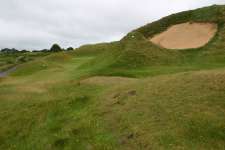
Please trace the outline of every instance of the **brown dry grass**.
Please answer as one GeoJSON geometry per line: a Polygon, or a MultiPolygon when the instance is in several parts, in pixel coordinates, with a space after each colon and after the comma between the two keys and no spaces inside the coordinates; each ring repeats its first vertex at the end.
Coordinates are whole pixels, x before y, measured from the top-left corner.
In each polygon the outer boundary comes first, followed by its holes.
{"type": "Polygon", "coordinates": [[[115,85],[116,86],[128,83],[131,83],[137,81],[138,79],[123,77],[114,77],[100,76],[96,76],[94,77],[88,78],[81,81],[82,84],[91,84],[98,85],[107,86],[111,86],[115,85]]]}

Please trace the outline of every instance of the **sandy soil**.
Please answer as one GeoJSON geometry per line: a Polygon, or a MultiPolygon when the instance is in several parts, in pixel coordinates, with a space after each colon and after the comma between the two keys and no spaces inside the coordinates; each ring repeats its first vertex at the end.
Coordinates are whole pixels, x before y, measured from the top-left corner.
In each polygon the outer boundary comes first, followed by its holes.
{"type": "Polygon", "coordinates": [[[192,23],[188,22],[188,23],[177,24],[177,25],[172,26],[166,30],[166,31],[156,35],[152,38],[149,40],[158,46],[170,49],[183,49],[196,48],[204,46],[206,44],[213,38],[217,31],[217,24],[211,23],[192,23]]]}

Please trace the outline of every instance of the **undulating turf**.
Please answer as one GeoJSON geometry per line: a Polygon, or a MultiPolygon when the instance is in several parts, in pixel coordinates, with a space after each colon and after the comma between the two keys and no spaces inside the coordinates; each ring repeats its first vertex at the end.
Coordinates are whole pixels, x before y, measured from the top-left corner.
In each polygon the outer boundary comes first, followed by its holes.
{"type": "MultiPolygon", "coordinates": [[[[225,150],[225,25],[225,6],[213,6],[172,15],[133,31],[120,41],[109,43],[103,43],[95,45],[87,45],[70,52],[51,53],[47,56],[35,56],[35,59],[18,65],[17,70],[4,78],[0,78],[0,149],[7,150],[13,149],[18,150],[53,150],[57,149],[76,150],[148,150],[152,149],[217,150],[225,150]],[[156,46],[149,42],[148,38],[155,34],[163,31],[171,25],[189,21],[206,22],[215,22],[219,24],[219,31],[212,41],[202,48],[185,50],[180,51],[163,49],[156,46]]],[[[15,57],[1,56],[1,62],[15,57]]]]}

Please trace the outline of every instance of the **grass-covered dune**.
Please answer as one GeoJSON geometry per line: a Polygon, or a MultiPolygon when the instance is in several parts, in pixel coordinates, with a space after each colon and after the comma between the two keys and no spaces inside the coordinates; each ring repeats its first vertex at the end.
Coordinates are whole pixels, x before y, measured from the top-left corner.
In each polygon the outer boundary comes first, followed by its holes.
{"type": "Polygon", "coordinates": [[[225,6],[212,6],[204,8],[180,13],[169,16],[133,31],[121,40],[116,42],[82,46],[74,51],[52,53],[47,56],[38,57],[25,63],[18,65],[17,70],[6,77],[0,79],[0,149],[7,150],[56,150],[133,150],[167,149],[202,150],[225,150],[225,25],[225,6]],[[213,22],[218,24],[218,30],[216,35],[208,44],[201,48],[182,50],[171,50],[158,47],[150,42],[149,38],[165,30],[170,26],[184,22],[213,22]]]}
{"type": "MultiPolygon", "coordinates": [[[[179,70],[194,70],[206,68],[207,69],[216,67],[220,65],[224,64],[225,57],[224,53],[225,41],[225,6],[219,6],[215,5],[213,6],[207,7],[195,10],[183,12],[165,17],[160,20],[146,25],[142,27],[131,32],[120,41],[106,44],[104,44],[104,50],[108,45],[108,50],[102,51],[102,47],[98,45],[93,49],[93,45],[88,47],[90,52],[92,50],[97,51],[98,50],[101,54],[88,64],[87,65],[89,68],[89,65],[94,66],[96,74],[103,75],[128,75],[132,76],[132,72],[131,74],[130,71],[138,71],[138,75],[143,76],[147,74],[155,74],[150,71],[151,69],[154,72],[156,65],[158,70],[162,67],[163,72],[167,73],[168,71],[179,70]],[[149,39],[155,35],[164,31],[171,26],[181,23],[185,23],[186,22],[210,22],[218,24],[218,30],[216,35],[209,43],[202,47],[194,49],[184,50],[174,50],[164,49],[157,46],[150,42],[149,43],[149,39]],[[164,68],[171,68],[168,70],[164,68]],[[122,72],[120,68],[122,68],[122,72]]],[[[77,54],[79,54],[80,52],[78,48],[77,54]]],[[[137,74],[133,75],[136,76],[137,74]]]]}

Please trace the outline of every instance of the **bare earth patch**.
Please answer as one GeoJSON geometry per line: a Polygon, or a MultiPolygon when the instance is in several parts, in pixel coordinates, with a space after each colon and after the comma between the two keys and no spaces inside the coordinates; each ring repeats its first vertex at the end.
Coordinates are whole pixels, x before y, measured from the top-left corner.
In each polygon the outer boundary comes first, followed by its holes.
{"type": "Polygon", "coordinates": [[[138,79],[131,78],[121,77],[112,77],[100,76],[96,76],[94,77],[88,78],[84,80],[81,81],[81,83],[88,84],[104,85],[108,86],[107,85],[113,86],[111,85],[118,85],[116,86],[123,84],[131,83],[137,81],[138,79]]]}
{"type": "Polygon", "coordinates": [[[164,48],[173,49],[183,49],[198,48],[203,46],[209,42],[215,35],[218,29],[217,24],[213,23],[192,23],[188,22],[186,23],[178,24],[170,27],[166,31],[156,35],[152,38],[151,37],[150,41],[159,46],[164,48]]]}

